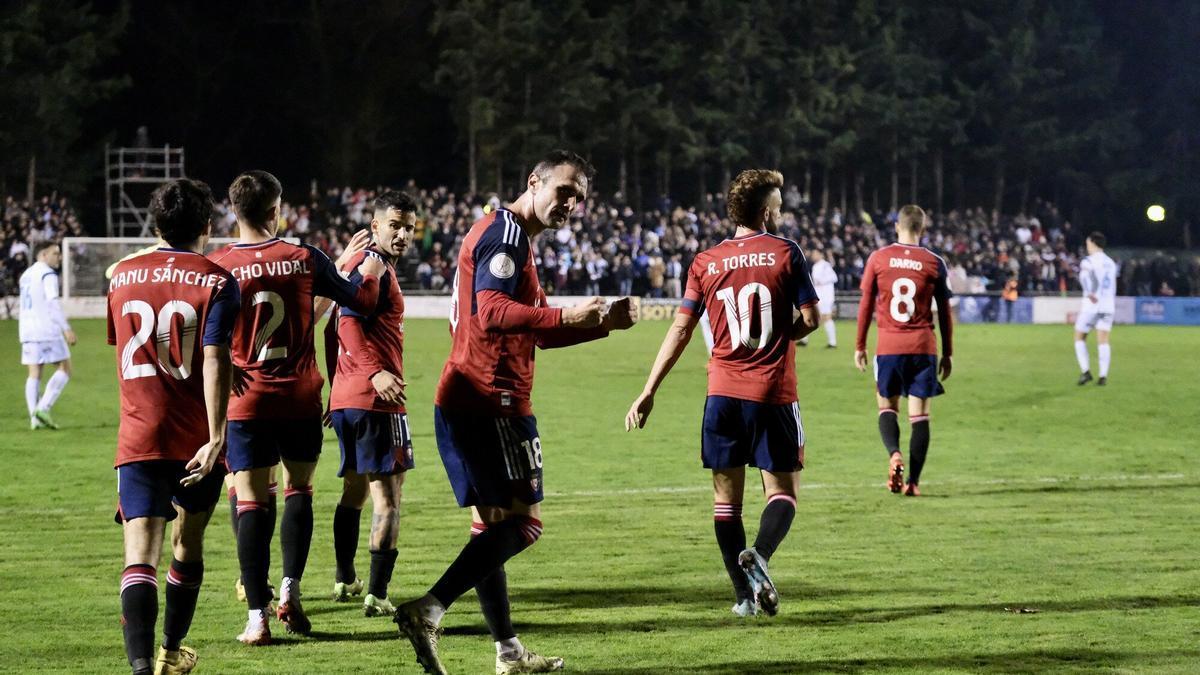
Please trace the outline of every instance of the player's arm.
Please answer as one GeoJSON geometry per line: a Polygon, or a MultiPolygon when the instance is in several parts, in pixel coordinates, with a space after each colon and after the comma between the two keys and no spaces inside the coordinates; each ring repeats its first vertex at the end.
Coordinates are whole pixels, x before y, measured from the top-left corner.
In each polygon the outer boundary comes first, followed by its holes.
{"type": "Polygon", "coordinates": [[[475,318],[485,331],[504,333],[541,332],[565,327],[594,328],[601,324],[604,305],[603,299],[596,297],[566,309],[526,305],[516,300],[517,291],[529,253],[527,239],[519,236],[508,237],[509,229],[494,226],[482,235],[473,251],[475,265],[474,286],[477,308],[475,318]]]}
{"type": "Polygon", "coordinates": [[[310,246],[305,246],[310,252],[314,266],[314,282],[313,293],[318,296],[331,299],[341,305],[359,313],[368,314],[373,312],[377,303],[381,285],[381,278],[386,273],[387,265],[378,254],[367,253],[348,279],[342,276],[335,265],[323,252],[310,246]]]}
{"type": "Polygon", "coordinates": [[[937,318],[941,337],[942,353],[939,363],[939,373],[943,381],[950,376],[952,368],[953,340],[953,321],[950,309],[950,301],[952,293],[947,282],[948,271],[944,262],[939,259],[938,268],[938,276],[934,286],[934,297],[938,306],[937,318]]]}
{"type": "Polygon", "coordinates": [[[796,341],[802,339],[816,330],[819,325],[819,314],[816,303],[813,303],[800,308],[800,314],[793,324],[791,332],[791,340],[796,341]]]}
{"type": "Polygon", "coordinates": [[[226,445],[227,407],[231,393],[233,369],[230,346],[234,324],[240,308],[240,294],[237,283],[231,276],[227,276],[224,286],[217,291],[207,317],[203,337],[203,363],[202,367],[203,387],[209,430],[209,442],[200,448],[186,466],[190,473],[180,481],[182,485],[188,486],[198,482],[211,471],[226,445]]]}
{"type": "Polygon", "coordinates": [[[801,339],[816,330],[819,324],[819,314],[817,308],[818,297],[808,267],[807,262],[799,247],[793,244],[791,248],[792,253],[791,268],[792,297],[790,298],[794,307],[800,311],[800,315],[793,323],[790,337],[793,341],[801,339]]]}
{"type": "Polygon", "coordinates": [[[62,310],[59,298],[59,276],[54,273],[48,273],[42,277],[43,288],[47,311],[51,323],[58,328],[69,345],[75,345],[77,341],[76,335],[71,328],[62,310]]]}
{"type": "Polygon", "coordinates": [[[653,408],[655,393],[686,347],[703,311],[702,297],[696,261],[688,271],[687,286],[679,309],[660,347],[642,392],[632,404],[625,418],[625,430],[644,427],[653,408]]]}
{"type": "Polygon", "coordinates": [[[856,345],[854,357],[855,365],[861,372],[865,372],[867,365],[866,343],[871,321],[875,310],[875,303],[877,288],[877,281],[873,263],[875,258],[872,253],[864,267],[864,274],[860,286],[861,293],[857,321],[856,345]]]}
{"type": "MultiPolygon", "coordinates": [[[[325,345],[324,356],[328,382],[331,397],[336,373],[336,366],[338,359],[338,339],[337,324],[339,320],[339,311],[335,305],[332,315],[323,330],[323,337],[325,345]]],[[[332,426],[332,420],[329,409],[330,400],[327,400],[326,409],[321,420],[325,426],[332,426]]]]}
{"type": "MultiPolygon", "coordinates": [[[[626,297],[615,301],[604,312],[600,325],[590,328],[580,328],[565,326],[536,332],[536,344],[542,349],[562,348],[606,337],[614,330],[624,330],[633,326],[638,321],[639,303],[635,298],[626,297]]],[[[542,294],[542,304],[546,302],[544,294],[542,294]]]]}
{"type": "Polygon", "coordinates": [[[367,317],[344,307],[339,312],[337,327],[338,339],[363,367],[380,398],[386,402],[403,405],[406,400],[405,383],[398,375],[387,370],[384,366],[381,357],[366,336],[364,326],[367,317]]]}
{"type": "Polygon", "coordinates": [[[1080,283],[1085,295],[1091,303],[1095,304],[1099,301],[1096,295],[1099,285],[1096,275],[1089,260],[1085,259],[1080,266],[1080,283]]]}
{"type": "MultiPolygon", "coordinates": [[[[371,243],[371,231],[368,227],[355,233],[335,262],[335,271],[339,272],[347,267],[356,254],[366,249],[371,243]]],[[[318,294],[314,302],[314,321],[325,315],[332,303],[331,296],[318,294]]]]}

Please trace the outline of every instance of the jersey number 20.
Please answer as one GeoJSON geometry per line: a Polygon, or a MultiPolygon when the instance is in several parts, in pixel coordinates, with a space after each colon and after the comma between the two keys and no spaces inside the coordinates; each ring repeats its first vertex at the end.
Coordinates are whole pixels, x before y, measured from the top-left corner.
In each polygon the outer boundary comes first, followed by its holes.
{"type": "Polygon", "coordinates": [[[141,320],[137,332],[123,348],[121,358],[121,371],[123,379],[128,380],[154,376],[156,372],[155,365],[151,363],[134,364],[133,360],[137,350],[149,341],[151,333],[155,333],[158,365],[166,372],[179,381],[185,379],[190,375],[190,365],[194,356],[198,317],[194,307],[180,300],[166,302],[156,315],[150,304],[140,300],[131,300],[124,303],[121,310],[122,316],[137,314],[141,320]],[[180,315],[183,321],[180,342],[181,363],[177,366],[171,362],[170,351],[172,320],[175,314],[180,315]]]}
{"type": "Polygon", "coordinates": [[[716,295],[723,301],[728,329],[734,350],[740,345],[753,350],[760,349],[769,342],[773,334],[772,303],[770,290],[763,283],[751,282],[742,287],[736,294],[732,286],[719,290],[716,295]],[[759,298],[760,312],[760,331],[756,337],[751,331],[752,309],[751,300],[756,294],[759,298]]]}

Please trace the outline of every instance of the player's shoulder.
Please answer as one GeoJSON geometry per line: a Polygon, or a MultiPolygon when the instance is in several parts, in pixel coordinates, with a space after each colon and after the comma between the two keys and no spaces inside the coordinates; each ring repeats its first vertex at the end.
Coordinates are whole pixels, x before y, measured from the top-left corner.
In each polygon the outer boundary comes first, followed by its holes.
{"type": "Polygon", "coordinates": [[[235,245],[231,243],[220,247],[208,253],[205,257],[209,260],[220,265],[223,261],[231,256],[236,250],[235,245]]]}
{"type": "Polygon", "coordinates": [[[785,251],[792,255],[804,256],[803,250],[797,242],[787,237],[771,233],[764,233],[765,235],[762,239],[763,246],[777,248],[785,251]]]}
{"type": "Polygon", "coordinates": [[[920,248],[924,255],[940,269],[948,271],[949,267],[945,259],[939,253],[928,247],[922,246],[920,248]]]}
{"type": "Polygon", "coordinates": [[[40,271],[43,264],[39,261],[38,261],[31,265],[21,274],[20,279],[23,280],[32,279],[40,277],[40,271]]]}
{"type": "Polygon", "coordinates": [[[528,249],[529,241],[515,215],[507,209],[498,209],[479,221],[476,226],[480,228],[478,244],[510,246],[518,250],[528,249]]]}
{"type": "Polygon", "coordinates": [[[320,249],[312,245],[305,243],[293,244],[289,242],[284,242],[287,246],[292,247],[303,256],[320,263],[333,263],[328,255],[320,249]]]}

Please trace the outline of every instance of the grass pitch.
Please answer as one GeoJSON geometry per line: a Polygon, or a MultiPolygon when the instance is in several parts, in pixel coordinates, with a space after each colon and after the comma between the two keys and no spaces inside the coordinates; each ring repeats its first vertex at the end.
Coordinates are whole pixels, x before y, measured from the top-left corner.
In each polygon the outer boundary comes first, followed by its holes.
{"type": "MultiPolygon", "coordinates": [[[[705,388],[704,354],[698,337],[661,390],[648,429],[626,435],[621,420],[644,379],[667,323],[648,322],[602,342],[539,354],[535,403],[546,459],[545,536],[508,566],[516,626],[526,644],[543,653],[565,656],[569,671],[597,673],[1026,672],[1200,672],[1200,567],[1196,534],[1200,511],[1200,412],[1195,399],[1200,330],[1119,326],[1114,333],[1114,364],[1109,387],[1078,387],[1069,326],[961,326],[954,373],[933,409],[932,444],[919,500],[893,496],[883,488],[886,460],[878,438],[870,377],[851,368],[852,325],[840,323],[840,350],[823,350],[821,333],[797,358],[809,463],[793,529],[771,564],[784,604],[775,619],[737,620],[729,613],[732,597],[712,533],[709,476],[698,464],[699,426],[705,388]]],[[[76,321],[75,375],[55,411],[61,432],[27,430],[16,322],[0,322],[3,478],[0,499],[0,672],[126,673],[119,621],[120,530],[111,520],[116,494],[112,460],[119,415],[115,366],[102,321],[76,321]]],[[[332,513],[339,491],[336,443],[329,432],[315,487],[316,532],[303,590],[314,636],[296,639],[278,630],[281,646],[251,649],[235,642],[246,612],[232,595],[237,563],[225,502],[220,503],[207,537],[205,585],[188,643],[200,651],[199,673],[418,672],[411,652],[387,619],[364,619],[358,605],[332,604],[332,513]]],[[[407,481],[392,598],[398,601],[423,593],[468,538],[468,515],[455,507],[432,437],[431,397],[449,345],[445,320],[411,320],[405,352],[417,465],[407,481]]],[[[470,594],[448,614],[442,650],[451,673],[491,672],[494,651],[470,594]]],[[[751,542],[763,496],[750,492],[744,510],[751,542]]],[[[366,522],[357,565],[366,576],[366,522]]],[[[280,578],[276,537],[272,579],[280,578]]]]}

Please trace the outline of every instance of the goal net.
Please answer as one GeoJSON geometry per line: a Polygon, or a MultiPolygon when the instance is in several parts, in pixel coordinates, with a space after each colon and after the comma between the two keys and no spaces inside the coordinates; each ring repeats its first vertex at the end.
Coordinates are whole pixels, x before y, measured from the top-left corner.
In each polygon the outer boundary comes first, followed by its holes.
{"type": "MultiPolygon", "coordinates": [[[[108,272],[112,266],[126,256],[158,245],[158,239],[151,237],[68,237],[63,239],[62,250],[63,257],[61,273],[63,298],[84,297],[102,297],[106,295],[108,284],[108,272]]],[[[210,238],[205,253],[237,241],[233,237],[210,238]]],[[[292,243],[299,243],[298,239],[293,237],[285,239],[292,243]]]]}

